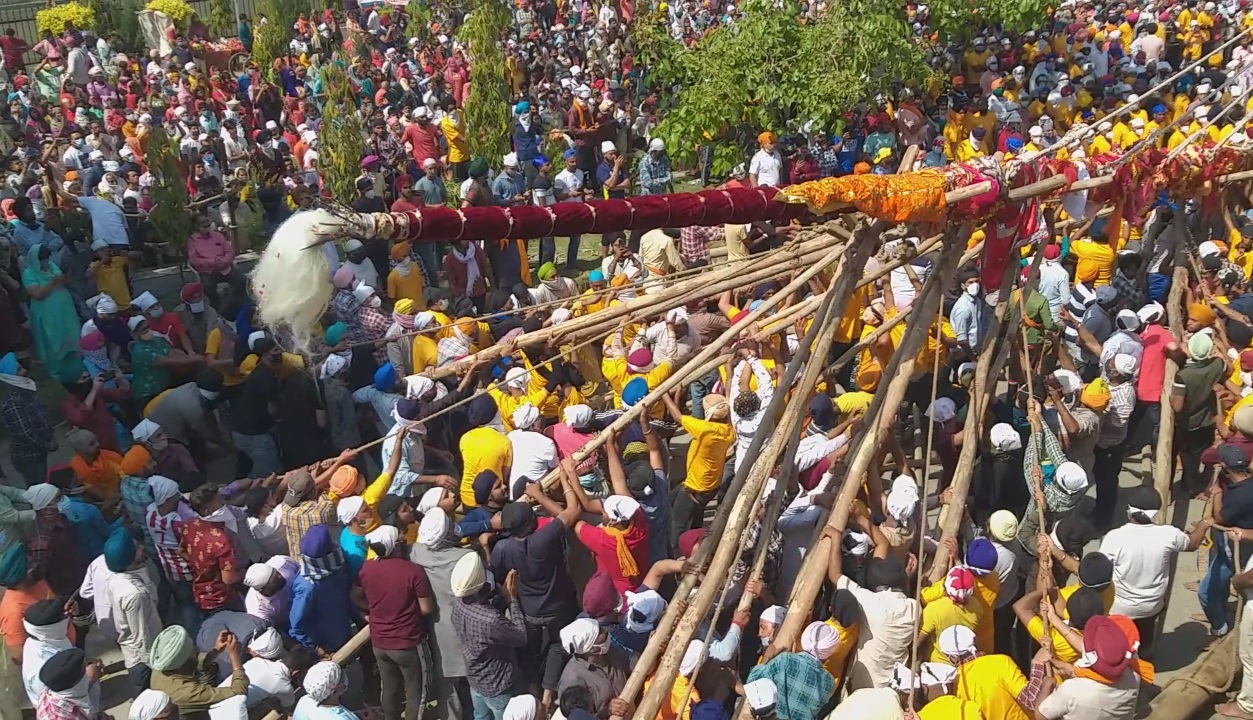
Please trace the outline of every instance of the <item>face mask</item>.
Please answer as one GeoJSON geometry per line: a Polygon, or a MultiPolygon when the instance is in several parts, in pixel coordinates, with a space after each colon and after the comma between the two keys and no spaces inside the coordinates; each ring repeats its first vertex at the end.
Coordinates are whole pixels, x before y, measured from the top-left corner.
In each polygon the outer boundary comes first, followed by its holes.
{"type": "Polygon", "coordinates": [[[200,313],[204,311],[205,307],[205,304],[202,300],[197,302],[192,302],[188,303],[188,308],[194,313],[200,313]]]}
{"type": "Polygon", "coordinates": [[[163,438],[163,439],[151,441],[149,445],[152,450],[159,452],[163,451],[168,448],[169,442],[168,438],[163,438]]]}
{"type": "Polygon", "coordinates": [[[150,309],[148,314],[150,318],[154,319],[159,318],[163,315],[164,311],[161,307],[154,307],[150,309]]]}
{"type": "Polygon", "coordinates": [[[216,400],[220,396],[220,392],[206,391],[208,390],[198,389],[198,393],[200,394],[201,398],[207,401],[211,402],[216,400]]]}
{"type": "Polygon", "coordinates": [[[603,642],[599,642],[590,649],[589,655],[603,655],[607,654],[609,647],[609,642],[607,637],[603,642]]]}
{"type": "Polygon", "coordinates": [[[79,140],[74,141],[74,147],[78,149],[82,149],[85,145],[85,140],[81,139],[77,139],[79,140]]]}
{"type": "Polygon", "coordinates": [[[980,284],[978,282],[969,284],[965,287],[965,291],[968,295],[973,296],[978,296],[980,289],[980,284]]]}
{"type": "Polygon", "coordinates": [[[366,304],[370,307],[377,308],[381,307],[381,298],[375,295],[368,300],[366,304]]]}

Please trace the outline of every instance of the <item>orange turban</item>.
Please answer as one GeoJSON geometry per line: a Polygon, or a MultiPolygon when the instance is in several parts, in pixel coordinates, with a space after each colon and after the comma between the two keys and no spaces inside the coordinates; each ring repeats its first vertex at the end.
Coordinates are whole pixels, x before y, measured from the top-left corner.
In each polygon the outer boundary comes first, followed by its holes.
{"type": "Polygon", "coordinates": [[[333,473],[330,483],[330,490],[336,494],[339,498],[343,498],[358,495],[364,488],[365,482],[361,475],[354,467],[346,465],[340,467],[333,473]]]}
{"type": "Polygon", "coordinates": [[[853,174],[856,175],[867,174],[871,173],[871,165],[863,161],[857,163],[854,167],[853,174]]]}
{"type": "Polygon", "coordinates": [[[475,331],[477,324],[476,320],[471,317],[463,317],[457,319],[456,324],[457,328],[463,333],[469,336],[475,331]]]}
{"type": "Polygon", "coordinates": [[[1141,642],[1140,633],[1133,620],[1123,615],[1110,615],[1109,618],[1125,635],[1133,656],[1130,663],[1133,670],[1147,683],[1153,683],[1155,676],[1155,668],[1153,664],[1139,657],[1138,652],[1141,642]]]}
{"type": "Polygon", "coordinates": [[[620,287],[626,285],[628,281],[625,274],[619,274],[614,276],[610,282],[610,287],[620,287]]]}
{"type": "Polygon", "coordinates": [[[771,131],[764,131],[758,135],[758,140],[759,144],[771,144],[777,142],[777,135],[771,131]]]}
{"type": "Polygon", "coordinates": [[[137,476],[141,475],[144,469],[151,459],[149,451],[140,444],[135,444],[127,452],[123,458],[120,467],[121,471],[125,474],[131,476],[137,476]]]}
{"type": "Polygon", "coordinates": [[[1215,321],[1216,315],[1212,309],[1205,302],[1193,302],[1188,307],[1188,318],[1202,325],[1209,325],[1215,321]]]}
{"type": "Polygon", "coordinates": [[[402,242],[392,246],[390,253],[391,260],[398,262],[409,256],[411,246],[409,242],[402,242]]]}

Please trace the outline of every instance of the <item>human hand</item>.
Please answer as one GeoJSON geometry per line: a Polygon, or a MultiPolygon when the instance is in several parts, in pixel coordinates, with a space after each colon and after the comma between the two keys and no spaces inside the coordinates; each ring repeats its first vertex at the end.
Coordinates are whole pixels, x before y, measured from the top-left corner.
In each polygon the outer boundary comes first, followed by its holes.
{"type": "Polygon", "coordinates": [[[358,451],[356,448],[347,448],[340,452],[335,461],[340,464],[345,464],[349,462],[357,455],[358,451]]]}
{"type": "Polygon", "coordinates": [[[215,638],[214,650],[219,651],[226,649],[228,640],[233,634],[229,631],[224,629],[220,631],[216,639],[215,638]]]}
{"type": "Polygon", "coordinates": [[[732,623],[742,628],[744,628],[748,626],[751,620],[750,612],[748,608],[737,608],[733,616],[732,623]]]}
{"type": "Polygon", "coordinates": [[[502,585],[502,590],[505,597],[512,602],[517,597],[518,579],[518,574],[516,569],[509,571],[502,585]]]}
{"type": "Polygon", "coordinates": [[[610,700],[607,707],[611,716],[614,717],[624,718],[629,716],[631,711],[631,707],[629,703],[616,697],[610,700]]]}
{"type": "Polygon", "coordinates": [[[760,597],[762,593],[763,587],[761,580],[757,578],[747,580],[744,590],[745,593],[754,597],[760,597]]]}

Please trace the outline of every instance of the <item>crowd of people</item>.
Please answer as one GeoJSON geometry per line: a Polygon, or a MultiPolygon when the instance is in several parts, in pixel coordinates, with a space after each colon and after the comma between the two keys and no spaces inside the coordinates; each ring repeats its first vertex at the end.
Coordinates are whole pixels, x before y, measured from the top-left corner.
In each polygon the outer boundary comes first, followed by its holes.
{"type": "MultiPolygon", "coordinates": [[[[201,24],[173,37],[169,55],[69,26],[29,47],[11,31],[0,37],[1,147],[0,413],[15,474],[0,485],[0,628],[17,697],[40,720],[85,720],[101,715],[102,662],[83,653],[89,635],[117,644],[134,695],[129,720],[190,716],[232,720],[276,710],[302,720],[424,717],[521,720],[631,717],[639,699],[619,697],[647,646],[706,541],[708,519],[773,423],[766,411],[813,318],[757,323],[737,338],[725,367],[653,393],[747,314],[784,291],[780,278],[621,321],[599,342],[519,346],[517,337],[618,306],[710,265],[752,262],[791,239],[801,225],[759,223],[604,234],[595,269],[582,275],[580,238],[540,238],[531,257],[525,240],[449,238],[444,244],[352,239],[325,247],[335,289],[311,352],[289,352],[284,334],[262,326],[237,255],[251,216],[269,231],[325,194],[318,158],[326,63],[343,64],[367,135],[353,207],[360,211],[555,203],[673,192],[678,177],[663,142],[648,135],[667,96],[633,60],[631,5],[518,0],[507,50],[512,151],[497,162],[470,154],[464,105],[470,77],[459,12],[435,6],[430,40],[410,39],[403,10],[353,3],[294,23],[288,58],[236,73],[204,64],[201,24]],[[137,288],[137,268],[157,260],[148,138],[158,123],[178,146],[195,228],[182,244],[195,279],[170,298],[137,288]],[[623,413],[643,407],[638,422],[607,430],[623,413]],[[500,360],[473,359],[498,345],[500,360]]],[[[909,308],[936,267],[912,226],[881,238],[871,265],[894,267],[843,307],[830,359],[857,350],[812,393],[797,452],[780,463],[762,495],[780,495],[778,523],[754,515],[723,599],[685,651],[658,718],[687,720],[857,718],[1130,720],[1148,699],[1174,556],[1210,544],[1199,596],[1212,636],[1253,637],[1253,614],[1233,615],[1228,591],[1253,588],[1253,558],[1241,543],[1253,526],[1253,332],[1253,197],[1236,185],[1205,199],[1163,198],[1140,217],[1087,217],[1083,208],[1047,206],[1039,234],[1021,248],[1025,280],[1040,257],[1038,278],[1015,306],[1029,371],[1010,370],[978,438],[966,436],[976,356],[988,345],[994,302],[976,266],[959,268],[915,363],[897,431],[884,438],[864,478],[847,478],[845,463],[906,328],[877,331],[909,308]],[[1164,396],[1175,414],[1176,498],[1210,499],[1204,518],[1188,531],[1170,524],[1151,485],[1119,493],[1118,477],[1157,437],[1164,396]],[[826,564],[827,582],[792,648],[773,647],[814,536],[845,482],[864,485],[826,564]],[[959,538],[942,540],[932,513],[950,506],[963,444],[979,444],[959,538]],[[1176,260],[1190,254],[1185,337],[1174,337],[1165,307],[1176,260]],[[913,592],[934,561],[944,579],[913,592]],[[1171,389],[1164,388],[1168,359],[1180,367],[1171,389]]],[[[964,46],[932,47],[936,78],[900,84],[852,111],[839,128],[764,128],[726,186],[779,186],[846,174],[895,173],[911,144],[919,167],[1052,150],[1062,159],[1226,139],[1253,109],[1253,17],[1239,3],[1186,1],[1148,4],[1068,2],[1035,32],[984,31],[964,46]],[[1054,148],[1078,122],[1096,131],[1054,148]]],[[[660,2],[676,38],[690,43],[738,16],[734,4],[660,2]]],[[[1246,659],[1244,688],[1219,714],[1253,719],[1253,658],[1246,659]]],[[[830,268],[776,306],[776,314],[831,286],[830,268]]],[[[925,5],[906,7],[921,41],[928,31],[925,5]]],[[[248,48],[264,18],[240,18],[240,37],[248,48]]]]}

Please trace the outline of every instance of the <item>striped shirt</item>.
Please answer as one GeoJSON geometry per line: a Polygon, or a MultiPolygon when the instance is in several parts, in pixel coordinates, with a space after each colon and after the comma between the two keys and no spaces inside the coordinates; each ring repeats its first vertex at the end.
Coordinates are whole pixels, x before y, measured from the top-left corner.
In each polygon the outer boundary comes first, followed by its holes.
{"type": "Polygon", "coordinates": [[[149,506],[145,519],[145,524],[156,548],[157,558],[162,569],[170,581],[191,581],[193,576],[190,568],[179,552],[179,544],[183,523],[177,512],[162,514],[153,506],[149,506]]]}

